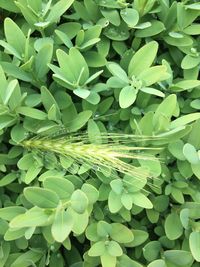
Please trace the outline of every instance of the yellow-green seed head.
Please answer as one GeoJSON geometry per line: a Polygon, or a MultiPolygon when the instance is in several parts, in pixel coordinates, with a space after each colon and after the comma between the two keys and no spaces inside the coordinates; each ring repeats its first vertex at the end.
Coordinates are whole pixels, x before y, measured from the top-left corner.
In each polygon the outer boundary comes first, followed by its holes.
{"type": "MultiPolygon", "coordinates": [[[[22,146],[31,149],[35,149],[54,152],[63,156],[72,158],[78,162],[85,163],[92,167],[95,166],[99,166],[100,171],[103,167],[109,168],[108,169],[117,171],[121,173],[131,175],[139,179],[143,178],[147,178],[149,176],[149,172],[140,168],[136,167],[131,164],[125,162],[123,159],[127,159],[131,160],[138,159],[152,159],[152,157],[137,152],[138,151],[147,150],[148,148],[127,145],[127,140],[132,141],[126,136],[126,142],[122,143],[120,137],[125,136],[121,135],[114,134],[105,137],[113,138],[109,143],[98,144],[90,143],[86,135],[82,135],[78,136],[76,135],[72,136],[63,138],[48,138],[32,139],[26,140],[22,142],[22,146]]],[[[102,135],[103,139],[105,136],[102,135]]]]}

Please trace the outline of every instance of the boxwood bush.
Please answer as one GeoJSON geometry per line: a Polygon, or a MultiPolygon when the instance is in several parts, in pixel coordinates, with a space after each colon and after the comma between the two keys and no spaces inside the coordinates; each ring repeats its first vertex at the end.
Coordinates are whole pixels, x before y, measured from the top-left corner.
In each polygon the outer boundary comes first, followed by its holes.
{"type": "Polygon", "coordinates": [[[192,0],[20,0],[0,0],[0,7],[0,141],[0,267],[26,267],[30,266],[45,267],[116,267],[198,267],[200,263],[200,189],[200,83],[198,79],[200,62],[200,2],[192,0]]]}

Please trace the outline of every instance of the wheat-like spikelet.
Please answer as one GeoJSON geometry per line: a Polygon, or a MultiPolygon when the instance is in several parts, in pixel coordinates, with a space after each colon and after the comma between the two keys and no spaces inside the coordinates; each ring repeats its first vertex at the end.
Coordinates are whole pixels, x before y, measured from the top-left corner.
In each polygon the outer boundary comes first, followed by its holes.
{"type": "Polygon", "coordinates": [[[140,147],[133,145],[129,145],[129,143],[135,143],[133,142],[149,139],[149,137],[143,137],[143,138],[132,135],[120,134],[103,134],[96,138],[96,143],[90,143],[87,133],[80,133],[67,136],[54,137],[54,138],[47,137],[33,138],[28,140],[24,140],[21,145],[29,149],[34,149],[53,152],[60,155],[71,158],[80,163],[84,163],[91,167],[91,168],[96,167],[100,170],[105,167],[110,170],[114,170],[124,174],[131,175],[138,179],[147,178],[149,174],[148,170],[146,170],[136,167],[131,164],[125,162],[123,159],[140,159],[147,160],[152,159],[155,157],[142,153],[146,150],[152,149],[145,147],[140,147]],[[108,144],[103,141],[109,139],[108,144]],[[102,143],[100,145],[100,138],[102,143]]]}

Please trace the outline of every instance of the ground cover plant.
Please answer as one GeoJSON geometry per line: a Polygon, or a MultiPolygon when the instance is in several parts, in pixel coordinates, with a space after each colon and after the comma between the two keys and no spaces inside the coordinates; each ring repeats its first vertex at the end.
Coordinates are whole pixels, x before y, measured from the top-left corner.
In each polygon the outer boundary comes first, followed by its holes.
{"type": "Polygon", "coordinates": [[[200,1],[144,0],[5,0],[0,0],[0,141],[0,267],[26,267],[30,266],[73,267],[198,267],[200,263],[200,83],[199,77],[200,55],[200,26],[199,22],[200,1]]]}

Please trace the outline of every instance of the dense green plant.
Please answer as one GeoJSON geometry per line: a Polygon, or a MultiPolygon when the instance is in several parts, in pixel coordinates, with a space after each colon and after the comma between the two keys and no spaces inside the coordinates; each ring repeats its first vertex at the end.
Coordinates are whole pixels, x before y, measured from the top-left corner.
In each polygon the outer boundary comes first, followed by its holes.
{"type": "Polygon", "coordinates": [[[0,267],[24,267],[28,266],[73,267],[198,267],[200,263],[200,181],[200,138],[198,138],[200,129],[200,83],[199,79],[200,53],[200,27],[199,23],[200,3],[194,0],[174,1],[170,0],[46,0],[0,0],[0,19],[2,23],[0,29],[0,138],[1,142],[0,161],[0,267]]]}

